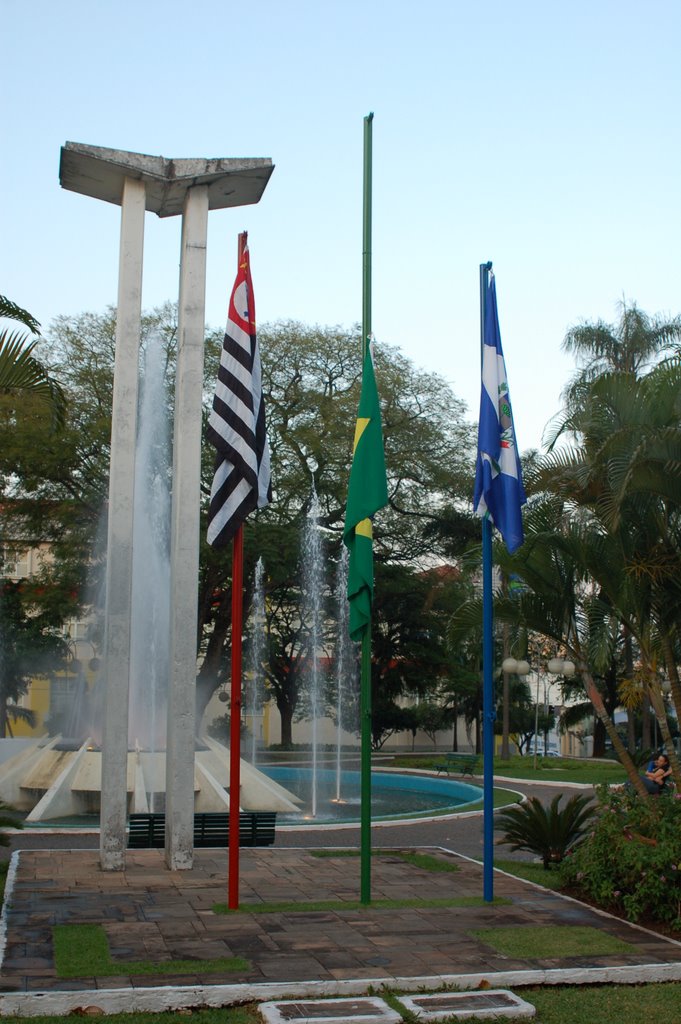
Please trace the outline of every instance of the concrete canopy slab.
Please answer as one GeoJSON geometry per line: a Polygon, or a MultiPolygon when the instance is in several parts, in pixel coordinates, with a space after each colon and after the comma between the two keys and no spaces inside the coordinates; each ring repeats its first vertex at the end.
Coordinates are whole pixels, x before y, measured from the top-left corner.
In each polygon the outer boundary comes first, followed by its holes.
{"type": "Polygon", "coordinates": [[[61,150],[59,177],[62,188],[118,205],[122,204],[123,184],[126,178],[144,181],[146,189],[145,209],[162,217],[181,215],[187,190],[197,185],[207,185],[209,210],[255,204],[260,200],[274,168],[270,158],[222,158],[172,159],[66,141],[61,150]]]}

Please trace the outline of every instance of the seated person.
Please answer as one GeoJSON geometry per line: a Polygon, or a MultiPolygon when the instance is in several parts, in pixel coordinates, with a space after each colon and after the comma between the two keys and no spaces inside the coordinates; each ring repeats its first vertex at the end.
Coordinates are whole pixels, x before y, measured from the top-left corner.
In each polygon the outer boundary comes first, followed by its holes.
{"type": "Polygon", "coordinates": [[[642,780],[648,792],[654,795],[661,793],[665,786],[668,778],[672,775],[668,756],[665,754],[660,754],[655,761],[653,767],[648,769],[642,779],[642,780]]]}

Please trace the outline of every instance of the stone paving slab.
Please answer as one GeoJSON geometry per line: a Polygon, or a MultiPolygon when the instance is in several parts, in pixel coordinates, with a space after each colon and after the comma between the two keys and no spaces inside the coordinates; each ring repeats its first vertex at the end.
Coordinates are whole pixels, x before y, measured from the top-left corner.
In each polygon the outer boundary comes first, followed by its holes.
{"type": "Polygon", "coordinates": [[[0,1016],[16,1005],[10,993],[49,993],[76,994],[65,1006],[82,1005],[85,992],[104,1000],[105,993],[136,993],[137,1001],[128,999],[129,1010],[145,1003],[144,992],[167,992],[164,1005],[224,1005],[237,999],[305,995],[348,995],[385,984],[397,989],[435,989],[445,984],[474,987],[482,980],[497,986],[537,983],[554,976],[566,981],[651,979],[681,980],[681,944],[627,923],[503,873],[495,872],[495,894],[507,902],[474,906],[427,907],[426,899],[482,896],[482,865],[443,849],[427,851],[458,867],[456,872],[432,872],[408,864],[394,851],[372,858],[372,899],[421,899],[421,905],[392,909],[349,905],[359,899],[360,857],[314,857],[309,849],[242,849],[241,855],[240,913],[214,914],[213,904],[227,902],[227,852],[196,850],[194,868],[187,873],[166,870],[162,851],[144,850],[130,855],[124,872],[102,872],[97,850],[24,850],[10,868],[8,895],[2,921],[3,956],[0,971],[0,1016]],[[190,974],[104,977],[66,980],[57,977],[52,955],[52,926],[79,923],[100,923],[107,934],[112,959],[125,971],[125,961],[196,959],[190,974]],[[474,930],[504,925],[558,925],[588,925],[628,943],[627,950],[616,954],[524,957],[504,955],[471,934],[474,930]],[[216,956],[245,957],[249,966],[234,972],[202,972],[201,961],[216,956]],[[295,901],[298,910],[249,913],[247,906],[275,900],[295,901]],[[339,909],[313,911],[303,906],[310,899],[340,901],[339,909]]]}

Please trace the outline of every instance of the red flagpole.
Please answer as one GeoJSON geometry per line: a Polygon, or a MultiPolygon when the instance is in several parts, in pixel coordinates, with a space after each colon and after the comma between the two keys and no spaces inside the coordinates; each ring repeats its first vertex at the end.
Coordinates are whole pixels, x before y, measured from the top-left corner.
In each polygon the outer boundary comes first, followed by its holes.
{"type": "MultiPolygon", "coordinates": [[[[239,838],[241,703],[242,677],[243,589],[243,525],[241,524],[233,538],[232,555],[232,601],[231,606],[232,620],[231,674],[230,741],[229,818],[228,865],[228,909],[237,910],[239,905],[239,838]]],[[[238,235],[238,260],[242,258],[247,242],[247,231],[238,235]]]]}

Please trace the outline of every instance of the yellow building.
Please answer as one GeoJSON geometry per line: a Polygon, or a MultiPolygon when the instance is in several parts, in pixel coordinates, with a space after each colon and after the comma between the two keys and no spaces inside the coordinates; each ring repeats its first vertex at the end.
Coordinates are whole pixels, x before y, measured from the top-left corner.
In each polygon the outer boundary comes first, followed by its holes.
{"type": "MultiPolygon", "coordinates": [[[[34,712],[35,720],[33,726],[23,720],[13,718],[9,707],[8,729],[14,737],[42,736],[47,732],[46,721],[51,716],[68,716],[84,687],[91,688],[94,679],[97,653],[91,641],[87,639],[88,621],[71,619],[64,624],[62,633],[68,645],[69,653],[65,666],[55,667],[54,671],[32,678],[26,693],[19,698],[18,706],[34,712]]],[[[51,561],[51,552],[47,544],[25,549],[20,544],[5,544],[1,553],[2,576],[15,582],[37,576],[43,567],[51,561]]]]}

